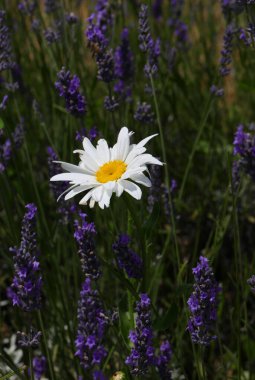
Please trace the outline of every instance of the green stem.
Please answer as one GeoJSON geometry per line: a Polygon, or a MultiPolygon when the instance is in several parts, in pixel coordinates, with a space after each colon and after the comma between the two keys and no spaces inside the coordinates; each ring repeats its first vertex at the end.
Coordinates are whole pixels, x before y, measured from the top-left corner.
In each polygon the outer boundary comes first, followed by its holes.
{"type": "Polygon", "coordinates": [[[40,328],[42,332],[44,343],[47,358],[50,374],[50,376],[51,380],[56,380],[55,375],[53,367],[52,359],[48,348],[47,338],[41,313],[40,309],[38,312],[38,316],[39,320],[40,328]]]}
{"type": "Polygon", "coordinates": [[[29,352],[29,358],[30,374],[31,380],[34,380],[34,373],[33,364],[32,351],[30,347],[29,352]]]}
{"type": "Polygon", "coordinates": [[[207,102],[204,115],[200,124],[197,135],[194,142],[188,161],[184,174],[182,182],[179,193],[179,201],[182,199],[185,187],[187,180],[191,167],[196,150],[202,134],[204,130],[208,117],[210,113],[212,104],[213,96],[210,96],[207,102]]]}
{"type": "Polygon", "coordinates": [[[164,163],[165,179],[168,196],[170,209],[170,216],[172,227],[172,232],[175,249],[177,262],[177,268],[179,272],[180,266],[180,256],[177,239],[176,232],[176,228],[175,221],[173,213],[173,205],[170,187],[170,180],[168,170],[167,157],[166,153],[165,142],[163,134],[163,130],[161,120],[158,103],[155,88],[154,81],[152,75],[150,75],[150,80],[152,89],[155,108],[156,112],[156,116],[158,125],[160,138],[162,153],[164,163]]]}

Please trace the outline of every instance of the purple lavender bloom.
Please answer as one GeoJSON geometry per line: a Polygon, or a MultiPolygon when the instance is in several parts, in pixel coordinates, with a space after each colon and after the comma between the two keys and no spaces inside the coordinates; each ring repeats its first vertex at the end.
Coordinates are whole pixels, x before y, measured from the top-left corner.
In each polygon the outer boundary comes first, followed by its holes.
{"type": "Polygon", "coordinates": [[[15,150],[16,149],[20,149],[24,141],[24,135],[25,129],[24,125],[25,125],[24,119],[25,118],[21,117],[20,121],[17,125],[13,133],[12,134],[12,138],[15,150]]]}
{"type": "Polygon", "coordinates": [[[129,278],[133,278],[138,279],[142,278],[143,266],[143,262],[140,256],[138,255],[131,249],[129,247],[131,240],[129,236],[125,234],[120,234],[117,241],[112,246],[113,250],[116,255],[118,264],[120,268],[124,270],[129,278]]]}
{"type": "Polygon", "coordinates": [[[116,97],[112,97],[106,96],[104,100],[104,106],[106,110],[110,112],[114,112],[119,106],[119,102],[114,98],[116,97]]]}
{"type": "Polygon", "coordinates": [[[106,329],[108,325],[108,318],[106,315],[101,302],[98,291],[92,289],[91,279],[87,277],[82,286],[82,289],[80,293],[80,299],[78,305],[78,329],[77,336],[75,341],[76,351],[75,355],[80,359],[80,363],[83,369],[86,371],[93,368],[93,367],[102,363],[103,359],[107,356],[107,352],[102,343],[106,329]]]}
{"type": "Polygon", "coordinates": [[[105,35],[102,31],[99,26],[94,23],[95,19],[95,15],[93,13],[88,19],[88,24],[86,32],[86,36],[88,40],[88,45],[92,51],[93,55],[96,55],[103,52],[107,47],[109,42],[105,35]]]}
{"type": "Polygon", "coordinates": [[[98,136],[98,134],[99,134],[97,129],[94,125],[88,132],[84,127],[77,131],[76,132],[76,138],[75,136],[76,141],[78,141],[82,142],[85,137],[89,138],[89,140],[93,142],[98,136]]]}
{"type": "Polygon", "coordinates": [[[97,0],[96,9],[95,16],[96,14],[96,24],[100,29],[103,33],[106,33],[109,27],[112,25],[113,21],[113,15],[111,11],[111,6],[109,1],[107,0],[97,0]]]}
{"type": "Polygon", "coordinates": [[[33,359],[33,368],[34,372],[35,380],[40,380],[44,374],[45,374],[46,370],[47,361],[45,356],[35,356],[33,359]]]}
{"type": "Polygon", "coordinates": [[[109,49],[109,50],[96,55],[96,61],[98,68],[98,79],[103,81],[108,84],[108,83],[112,82],[115,78],[114,71],[114,65],[113,54],[111,49],[109,49]]]}
{"type": "Polygon", "coordinates": [[[139,42],[140,42],[139,46],[141,51],[147,53],[148,58],[146,64],[144,68],[145,74],[147,77],[155,74],[158,70],[158,58],[160,54],[160,41],[158,38],[155,42],[152,38],[148,22],[148,6],[143,4],[142,3],[139,12],[139,42]]]}
{"type": "Polygon", "coordinates": [[[173,31],[178,47],[181,47],[185,45],[188,40],[188,30],[187,25],[179,18],[181,18],[184,1],[182,0],[181,1],[171,0],[170,3],[171,17],[168,21],[169,26],[170,26],[173,31]]]}
{"type": "Polygon", "coordinates": [[[115,76],[118,80],[114,87],[114,91],[118,93],[125,99],[131,97],[131,92],[130,83],[134,76],[134,58],[130,48],[129,36],[129,32],[128,28],[124,28],[121,34],[121,45],[116,48],[114,55],[115,66],[114,68],[115,72],[115,76]]]}
{"type": "Polygon", "coordinates": [[[19,11],[25,15],[29,15],[31,16],[34,12],[37,6],[37,3],[33,0],[24,0],[19,3],[18,6],[19,11]]]}
{"type": "Polygon", "coordinates": [[[231,70],[229,66],[231,64],[232,60],[233,40],[234,36],[236,32],[234,25],[230,24],[226,26],[226,27],[223,39],[223,48],[221,51],[221,55],[219,71],[221,76],[228,76],[231,70]]]}
{"type": "Polygon", "coordinates": [[[98,79],[103,81],[106,83],[111,83],[114,79],[114,63],[112,51],[107,49],[109,42],[108,38],[106,36],[108,28],[112,23],[112,17],[111,8],[109,4],[108,0],[98,0],[96,6],[96,12],[88,18],[88,26],[86,31],[86,35],[88,40],[88,44],[92,52],[95,57],[98,68],[98,79]]]}
{"type": "Polygon", "coordinates": [[[218,97],[222,97],[224,94],[224,90],[223,88],[219,88],[215,85],[212,85],[210,88],[210,90],[211,94],[212,94],[218,97]]]}
{"type": "Polygon", "coordinates": [[[60,31],[55,28],[50,27],[45,30],[44,31],[44,36],[49,45],[50,45],[59,41],[61,37],[61,35],[60,31]]]}
{"type": "Polygon", "coordinates": [[[93,374],[93,380],[107,380],[107,379],[104,374],[100,371],[94,371],[93,374]]]}
{"type": "Polygon", "coordinates": [[[44,2],[45,12],[49,14],[50,13],[54,13],[59,8],[59,4],[57,0],[44,0],[44,2]]]}
{"type": "Polygon", "coordinates": [[[160,379],[163,380],[171,380],[172,378],[170,369],[168,367],[170,361],[172,357],[172,350],[169,341],[163,341],[160,347],[160,354],[157,358],[156,362],[156,366],[158,370],[160,379]]]}
{"type": "Polygon", "coordinates": [[[149,104],[145,102],[140,103],[140,101],[137,105],[137,108],[134,114],[134,119],[138,121],[143,124],[152,124],[154,121],[154,114],[152,110],[152,106],[149,104]]]}
{"type": "Polygon", "coordinates": [[[130,340],[133,344],[130,355],[126,359],[125,363],[130,367],[131,373],[135,376],[142,376],[147,374],[149,367],[156,364],[156,360],[153,346],[152,342],[153,338],[153,334],[150,308],[151,304],[150,299],[147,294],[140,294],[140,300],[136,304],[136,310],[137,314],[136,321],[136,326],[135,330],[131,330],[129,336],[130,340]]]}
{"type": "Polygon", "coordinates": [[[0,110],[5,110],[8,102],[9,97],[6,93],[6,95],[4,95],[2,100],[0,104],[0,110]]]}
{"type": "Polygon", "coordinates": [[[208,345],[217,338],[214,334],[215,324],[217,317],[217,296],[221,289],[216,281],[212,270],[208,263],[208,259],[202,256],[200,256],[199,262],[193,270],[195,281],[192,294],[187,302],[191,313],[191,316],[188,323],[188,329],[191,335],[192,342],[202,345],[208,345]]]}
{"type": "Polygon", "coordinates": [[[80,117],[84,115],[86,111],[86,103],[85,98],[80,92],[80,80],[77,75],[73,75],[63,67],[59,73],[57,74],[58,80],[55,84],[56,89],[58,90],[59,96],[65,98],[65,104],[67,111],[71,114],[76,117],[80,117]]]}
{"type": "Polygon", "coordinates": [[[88,223],[86,220],[86,214],[80,213],[81,221],[75,220],[74,224],[75,230],[74,236],[79,248],[78,252],[81,262],[82,270],[86,277],[93,278],[91,279],[97,280],[101,273],[99,267],[100,267],[98,259],[95,253],[95,239],[96,231],[94,223],[88,223]]]}
{"type": "Polygon", "coordinates": [[[36,221],[37,207],[33,204],[27,204],[26,206],[27,212],[26,212],[22,222],[21,235],[21,242],[19,247],[9,248],[13,255],[14,265],[14,277],[10,288],[7,289],[8,296],[12,301],[13,305],[16,305],[25,311],[31,311],[40,309],[41,305],[41,299],[42,277],[40,271],[40,264],[38,260],[39,255],[36,237],[36,221]]]}
{"type": "Polygon", "coordinates": [[[160,20],[162,17],[162,10],[163,0],[154,0],[154,4],[153,2],[152,8],[153,16],[154,16],[156,20],[160,20]]]}
{"type": "MultiPolygon", "coordinates": [[[[71,201],[68,203],[61,198],[60,199],[61,194],[67,191],[68,183],[62,182],[50,182],[50,188],[55,198],[58,202],[57,213],[61,216],[60,220],[61,224],[66,225],[72,220],[73,213],[76,211],[75,203],[71,201]]],[[[53,161],[59,161],[58,157],[52,147],[47,147],[49,177],[51,177],[62,172],[60,165],[53,161]]]]}
{"type": "Polygon", "coordinates": [[[23,332],[18,331],[17,334],[17,343],[20,347],[25,348],[36,348],[39,346],[41,337],[42,335],[41,331],[38,331],[31,327],[29,333],[27,334],[23,332]]]}
{"type": "Polygon", "coordinates": [[[234,155],[238,155],[238,164],[235,164],[235,169],[234,173],[237,179],[240,173],[240,170],[244,170],[244,172],[251,176],[252,179],[255,180],[255,135],[249,132],[244,132],[244,128],[243,125],[239,125],[235,134],[234,143],[233,141],[234,149],[234,155]]]}
{"type": "Polygon", "coordinates": [[[150,165],[150,172],[151,186],[149,189],[149,193],[147,201],[148,203],[147,210],[148,208],[149,213],[152,213],[154,205],[158,203],[161,199],[162,195],[162,168],[158,165],[150,165]]]}
{"type": "Polygon", "coordinates": [[[70,14],[69,12],[66,16],[66,20],[69,25],[72,25],[77,24],[78,20],[78,18],[72,11],[70,14]]]}
{"type": "Polygon", "coordinates": [[[247,281],[248,285],[250,285],[252,292],[255,293],[255,275],[252,275],[247,281]]]}
{"type": "Polygon", "coordinates": [[[14,64],[13,59],[11,41],[10,36],[9,29],[6,23],[6,13],[4,10],[0,10],[0,73],[3,71],[8,70],[12,68],[14,64]]]}

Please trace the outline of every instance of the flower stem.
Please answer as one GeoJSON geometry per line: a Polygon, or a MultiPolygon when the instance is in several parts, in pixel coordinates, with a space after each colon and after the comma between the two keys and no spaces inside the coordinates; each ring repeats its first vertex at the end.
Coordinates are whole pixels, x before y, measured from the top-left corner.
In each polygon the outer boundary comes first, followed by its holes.
{"type": "Polygon", "coordinates": [[[175,250],[176,254],[177,266],[178,272],[180,268],[180,256],[177,239],[176,232],[176,228],[175,221],[173,213],[173,205],[170,187],[170,180],[168,170],[167,157],[166,153],[165,142],[163,134],[163,130],[161,120],[158,103],[155,88],[154,81],[152,75],[150,75],[150,79],[153,95],[154,102],[156,113],[157,120],[159,131],[161,145],[163,160],[164,162],[165,180],[168,195],[168,199],[170,208],[170,215],[172,227],[172,232],[175,250]]]}
{"type": "Polygon", "coordinates": [[[33,365],[32,354],[32,350],[30,347],[29,352],[29,360],[30,374],[31,380],[34,380],[34,374],[33,365]]]}
{"type": "Polygon", "coordinates": [[[40,309],[38,312],[38,316],[39,320],[40,328],[42,332],[44,343],[47,359],[49,367],[50,375],[51,380],[55,380],[56,379],[55,377],[52,360],[48,347],[47,338],[46,334],[42,317],[40,309]]]}

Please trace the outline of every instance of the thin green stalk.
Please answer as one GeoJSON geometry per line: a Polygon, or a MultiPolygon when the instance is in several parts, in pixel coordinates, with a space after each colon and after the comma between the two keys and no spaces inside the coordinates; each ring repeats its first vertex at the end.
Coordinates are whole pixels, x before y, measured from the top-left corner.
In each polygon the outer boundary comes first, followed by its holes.
{"type": "Polygon", "coordinates": [[[163,130],[161,120],[158,103],[155,88],[154,81],[152,75],[150,75],[150,80],[152,89],[155,108],[156,112],[156,116],[158,125],[160,138],[162,153],[164,164],[165,178],[166,184],[169,200],[170,212],[170,216],[173,232],[173,234],[172,232],[175,249],[177,262],[177,268],[179,272],[180,266],[180,256],[177,239],[176,232],[176,228],[175,221],[173,213],[173,205],[170,187],[170,180],[168,170],[167,157],[166,153],[165,142],[163,134],[163,130]]]}
{"type": "Polygon", "coordinates": [[[38,312],[38,316],[40,327],[40,328],[42,332],[44,343],[47,358],[50,374],[50,376],[51,380],[56,380],[55,374],[54,371],[52,359],[49,350],[47,340],[46,332],[44,326],[43,320],[42,317],[40,309],[38,312]]]}
{"type": "Polygon", "coordinates": [[[33,364],[32,351],[30,347],[29,352],[29,360],[30,374],[31,380],[34,380],[34,373],[33,364]]]}
{"type": "Polygon", "coordinates": [[[25,140],[24,144],[25,148],[25,152],[27,159],[30,172],[31,176],[32,182],[36,196],[38,204],[44,225],[48,236],[50,236],[50,233],[47,222],[43,206],[42,205],[41,199],[37,186],[34,174],[30,157],[27,145],[27,143],[25,140]]]}
{"type": "Polygon", "coordinates": [[[213,96],[211,95],[208,100],[205,108],[205,112],[199,127],[198,132],[195,139],[188,161],[184,174],[182,182],[179,193],[179,201],[182,200],[183,195],[188,176],[193,162],[194,155],[203,132],[206,125],[207,120],[210,113],[212,104],[213,96]]]}

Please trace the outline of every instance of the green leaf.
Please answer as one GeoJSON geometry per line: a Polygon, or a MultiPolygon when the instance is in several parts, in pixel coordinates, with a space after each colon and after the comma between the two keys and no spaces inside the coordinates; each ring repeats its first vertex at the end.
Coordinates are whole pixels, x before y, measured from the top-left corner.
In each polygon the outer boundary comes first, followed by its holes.
{"type": "Polygon", "coordinates": [[[4,127],[4,123],[2,119],[0,117],[0,129],[3,129],[4,127]]]}
{"type": "MultiPolygon", "coordinates": [[[[17,374],[17,372],[11,371],[9,372],[4,375],[0,377],[0,380],[5,380],[10,378],[16,374],[17,374]]],[[[19,370],[21,374],[23,372],[24,368],[21,368],[19,370]]]]}

